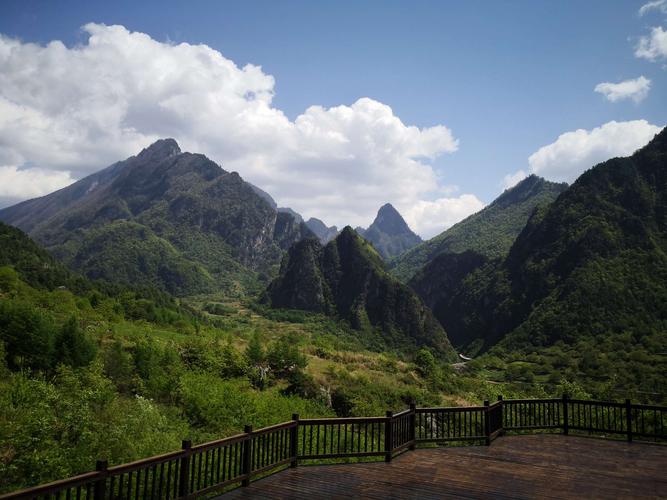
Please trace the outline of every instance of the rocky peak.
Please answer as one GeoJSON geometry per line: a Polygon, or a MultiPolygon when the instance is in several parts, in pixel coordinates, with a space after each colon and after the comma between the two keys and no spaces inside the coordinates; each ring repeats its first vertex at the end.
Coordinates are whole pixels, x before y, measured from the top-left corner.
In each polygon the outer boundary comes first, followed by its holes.
{"type": "Polygon", "coordinates": [[[137,157],[149,161],[159,161],[164,159],[181,153],[181,150],[177,142],[173,138],[160,139],[141,151],[137,157]]]}

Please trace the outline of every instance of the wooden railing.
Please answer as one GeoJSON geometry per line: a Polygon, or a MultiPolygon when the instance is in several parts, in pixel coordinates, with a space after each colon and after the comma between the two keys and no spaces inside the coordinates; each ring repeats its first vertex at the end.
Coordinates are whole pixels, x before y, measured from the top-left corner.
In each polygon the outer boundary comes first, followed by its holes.
{"type": "Polygon", "coordinates": [[[641,440],[667,441],[667,407],[633,404],[628,399],[623,403],[570,399],[565,396],[557,399],[526,399],[504,400],[500,396],[495,403],[484,402],[483,406],[435,408],[417,408],[413,405],[408,409],[396,414],[388,411],[384,417],[361,417],[301,419],[295,414],[290,421],[255,431],[247,425],[243,433],[223,439],[194,446],[188,441],[183,441],[181,450],[109,468],[105,461],[98,461],[94,471],[59,481],[0,496],[0,500],[33,499],[101,499],[193,498],[215,493],[237,485],[248,486],[252,478],[267,474],[289,465],[295,468],[300,461],[353,459],[382,456],[387,463],[397,454],[413,448],[419,443],[476,442],[489,444],[502,433],[543,430],[624,436],[628,441],[641,440]]]}

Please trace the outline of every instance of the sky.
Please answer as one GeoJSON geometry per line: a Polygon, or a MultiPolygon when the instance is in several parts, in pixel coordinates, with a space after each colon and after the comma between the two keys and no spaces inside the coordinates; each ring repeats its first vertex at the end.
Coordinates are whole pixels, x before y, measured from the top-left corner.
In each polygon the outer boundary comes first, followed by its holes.
{"type": "Polygon", "coordinates": [[[667,1],[446,1],[230,2],[51,2],[3,0],[0,4],[0,206],[47,194],[112,163],[135,154],[158,138],[174,137],[184,151],[200,152],[270,193],[278,203],[331,225],[369,226],[381,204],[392,202],[421,237],[431,237],[487,204],[526,175],[535,173],[550,180],[571,182],[586,169],[611,157],[628,155],[648,142],[667,122],[667,1]]]}

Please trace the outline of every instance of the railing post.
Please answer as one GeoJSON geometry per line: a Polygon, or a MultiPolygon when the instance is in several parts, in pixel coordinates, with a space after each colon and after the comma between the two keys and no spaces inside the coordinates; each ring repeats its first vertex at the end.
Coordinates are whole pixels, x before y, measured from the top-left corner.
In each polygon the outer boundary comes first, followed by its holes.
{"type": "Polygon", "coordinates": [[[568,435],[569,431],[569,427],[568,406],[568,400],[569,398],[567,394],[563,394],[562,398],[563,412],[563,433],[564,435],[568,435]]]}
{"type": "Polygon", "coordinates": [[[386,411],[385,428],[385,462],[391,462],[393,453],[393,430],[392,428],[393,412],[389,410],[386,411]]]}
{"type": "Polygon", "coordinates": [[[190,449],[192,445],[191,440],[182,440],[182,449],[185,455],[180,459],[179,472],[179,477],[178,492],[179,498],[186,498],[189,494],[189,480],[190,458],[190,449]]]}
{"type": "Polygon", "coordinates": [[[500,403],[500,408],[499,412],[500,412],[499,418],[500,430],[500,435],[504,435],[505,434],[504,425],[504,406],[503,397],[502,395],[498,395],[497,399],[500,403]]]}
{"type": "Polygon", "coordinates": [[[101,478],[96,481],[94,485],[94,500],[104,500],[106,491],[106,480],[108,464],[107,460],[96,460],[96,471],[100,472],[101,478]]]}
{"type": "Polygon", "coordinates": [[[244,477],[242,480],[242,486],[246,487],[250,485],[251,465],[252,436],[252,431],[253,429],[251,425],[247,425],[244,427],[244,431],[247,435],[243,442],[242,463],[242,473],[244,477]]]}
{"type": "Polygon", "coordinates": [[[632,408],[630,399],[626,399],[625,402],[626,417],[627,439],[628,442],[632,442],[633,437],[632,436],[632,408]]]}
{"type": "Polygon", "coordinates": [[[290,455],[291,459],[290,466],[291,468],[297,467],[298,463],[298,434],[299,418],[299,414],[293,414],[292,419],[295,424],[290,430],[290,455]]]}
{"type": "Polygon", "coordinates": [[[410,422],[409,426],[410,432],[410,440],[411,444],[409,446],[409,450],[414,450],[416,446],[416,405],[413,401],[410,405],[410,422]]]}
{"type": "Polygon", "coordinates": [[[490,436],[490,421],[489,410],[490,402],[486,399],[483,404],[484,404],[484,423],[485,443],[488,447],[491,443],[490,436]]]}

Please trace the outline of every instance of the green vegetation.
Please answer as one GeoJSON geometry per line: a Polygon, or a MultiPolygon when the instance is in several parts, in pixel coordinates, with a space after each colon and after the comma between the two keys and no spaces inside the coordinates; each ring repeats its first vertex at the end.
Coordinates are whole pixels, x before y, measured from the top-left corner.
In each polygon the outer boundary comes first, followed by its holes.
{"type": "Polygon", "coordinates": [[[626,392],[666,394],[665,355],[667,348],[667,228],[664,217],[667,212],[667,133],[665,129],[648,145],[630,157],[612,159],[586,172],[552,204],[535,212],[515,242],[506,258],[459,267],[460,274],[443,273],[447,262],[432,262],[412,283],[445,327],[455,344],[474,350],[488,351],[490,356],[500,358],[511,369],[511,377],[555,382],[560,376],[579,381],[593,394],[606,395],[610,386],[626,392]]]}
{"type": "Polygon", "coordinates": [[[423,345],[432,346],[441,357],[453,359],[454,353],[444,332],[429,310],[425,308],[414,292],[387,274],[381,259],[371,244],[362,238],[350,227],[346,227],[336,238],[324,247],[316,239],[307,239],[297,243],[290,250],[277,279],[272,282],[265,295],[265,301],[274,307],[297,309],[321,313],[347,321],[353,329],[363,332],[367,336],[375,334],[390,348],[408,348],[423,345]]]}
{"type": "Polygon", "coordinates": [[[550,204],[567,188],[567,184],[554,183],[532,175],[506,191],[484,209],[472,215],[435,237],[394,258],[389,264],[390,272],[402,281],[407,282],[416,275],[421,268],[441,255],[471,251],[491,259],[504,257],[527,222],[535,207],[550,204]]]}
{"type": "MultiPolygon", "coordinates": [[[[419,351],[414,360],[408,355],[390,350],[374,336],[365,337],[345,322],[306,311],[272,310],[260,305],[210,296],[179,301],[148,288],[140,291],[81,279],[64,269],[53,285],[25,282],[32,276],[29,265],[22,269],[5,265],[0,268],[0,488],[3,492],[64,477],[92,469],[95,459],[106,458],[114,465],[179,448],[182,438],[200,442],[238,433],[246,423],[258,427],[288,420],[295,411],[303,416],[382,415],[386,409],[401,410],[413,400],[422,405],[467,404],[500,394],[523,396],[543,393],[538,387],[516,391],[506,384],[491,384],[455,371],[426,348],[419,351]],[[81,283],[81,291],[73,291],[55,283],[81,283]]],[[[13,236],[14,250],[20,261],[41,266],[53,261],[23,234],[4,226],[13,236]]]]}

